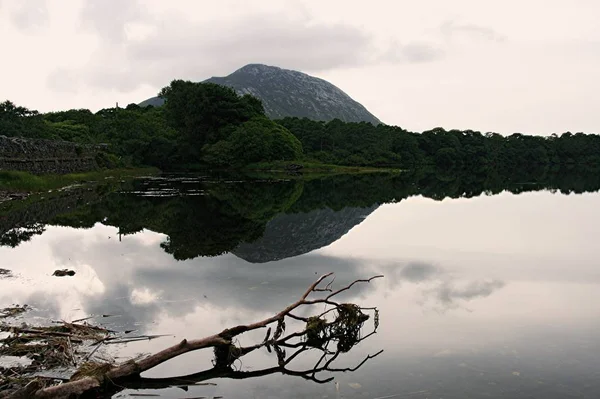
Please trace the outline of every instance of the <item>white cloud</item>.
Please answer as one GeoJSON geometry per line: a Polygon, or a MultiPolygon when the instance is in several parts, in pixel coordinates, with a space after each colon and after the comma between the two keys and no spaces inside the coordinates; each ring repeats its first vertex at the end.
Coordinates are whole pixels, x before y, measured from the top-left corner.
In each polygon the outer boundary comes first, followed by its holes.
{"type": "Polygon", "coordinates": [[[264,63],[307,72],[333,82],[383,120],[417,131],[437,126],[493,131],[549,134],[565,130],[594,132],[600,124],[593,100],[600,87],[596,72],[600,66],[600,34],[595,16],[600,13],[600,3],[589,0],[532,0],[525,3],[515,0],[497,3],[474,0],[426,0],[416,3],[376,0],[370,5],[359,2],[297,0],[249,2],[238,0],[223,0],[209,5],[191,0],[102,1],[80,0],[42,1],[0,0],[0,30],[3,54],[2,95],[18,103],[44,111],[63,108],[102,108],[113,104],[135,102],[148,98],[174,78],[197,80],[226,75],[248,63],[264,63]]]}
{"type": "Polygon", "coordinates": [[[454,21],[446,21],[441,25],[440,29],[442,33],[451,39],[458,35],[465,35],[472,38],[500,42],[504,41],[508,38],[491,28],[474,24],[461,24],[454,21]]]}

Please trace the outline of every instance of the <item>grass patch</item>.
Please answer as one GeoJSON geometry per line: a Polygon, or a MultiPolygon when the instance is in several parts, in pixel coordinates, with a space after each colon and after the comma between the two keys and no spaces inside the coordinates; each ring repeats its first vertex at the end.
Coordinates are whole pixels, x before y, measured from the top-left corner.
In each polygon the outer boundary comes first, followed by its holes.
{"type": "Polygon", "coordinates": [[[62,175],[34,175],[26,172],[16,171],[0,171],[0,190],[11,192],[37,192],[60,188],[74,184],[111,178],[137,176],[144,174],[154,174],[158,173],[158,169],[154,168],[133,168],[131,169],[114,169],[62,175]]]}

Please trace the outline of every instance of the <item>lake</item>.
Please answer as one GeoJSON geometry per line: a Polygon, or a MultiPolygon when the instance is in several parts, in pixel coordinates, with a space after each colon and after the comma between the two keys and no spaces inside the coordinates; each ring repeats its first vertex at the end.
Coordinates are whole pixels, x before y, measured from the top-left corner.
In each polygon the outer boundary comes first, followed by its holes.
{"type": "MultiPolygon", "coordinates": [[[[319,373],[319,379],[335,378],[323,385],[296,375],[271,374],[245,379],[216,378],[197,386],[120,391],[114,398],[127,398],[142,394],[168,398],[586,398],[600,398],[600,183],[597,176],[551,175],[527,180],[404,174],[314,177],[287,177],[272,179],[185,175],[141,178],[130,181],[109,181],[0,206],[0,267],[11,273],[0,277],[0,307],[27,303],[33,309],[21,318],[27,322],[70,321],[95,315],[94,322],[111,329],[165,337],[111,346],[98,353],[122,361],[143,353],[152,353],[182,340],[207,336],[236,325],[268,318],[299,298],[311,283],[326,272],[335,272],[334,289],[356,280],[381,274],[386,277],[355,285],[342,296],[344,301],[379,309],[377,331],[337,358],[332,368],[354,368],[368,356],[382,352],[354,371],[319,373]],[[53,277],[54,269],[74,269],[74,277],[53,277]]],[[[212,351],[200,351],[181,356],[145,373],[144,377],[161,378],[193,374],[211,368],[212,351]]],[[[277,356],[263,348],[233,363],[235,370],[253,372],[278,365],[277,356]]],[[[289,363],[290,370],[310,370],[319,356],[309,352],[289,363]]],[[[263,341],[264,330],[241,337],[240,346],[263,341]]],[[[377,326],[373,316],[365,322],[363,338],[377,326]]]]}

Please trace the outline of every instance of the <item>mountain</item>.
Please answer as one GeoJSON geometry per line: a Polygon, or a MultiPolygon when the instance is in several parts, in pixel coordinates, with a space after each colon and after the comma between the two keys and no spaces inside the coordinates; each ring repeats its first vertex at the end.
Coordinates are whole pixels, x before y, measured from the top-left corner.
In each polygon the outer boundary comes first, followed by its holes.
{"type": "MultiPolygon", "coordinates": [[[[363,106],[334,85],[322,79],[310,76],[301,72],[259,64],[249,64],[225,77],[213,77],[205,81],[230,87],[234,89],[239,95],[250,94],[262,100],[267,116],[273,119],[279,119],[287,116],[298,117],[306,117],[310,119],[328,121],[336,118],[346,122],[359,122],[364,121],[379,125],[380,121],[363,106]]],[[[143,107],[148,105],[161,106],[165,101],[157,96],[138,104],[143,107]]]]}
{"type": "Polygon", "coordinates": [[[235,255],[251,263],[262,263],[274,261],[301,255],[329,245],[338,240],[356,226],[366,219],[379,205],[368,207],[346,207],[339,211],[335,211],[329,208],[316,209],[306,213],[284,214],[279,214],[269,221],[261,238],[251,243],[243,243],[231,252],[235,255]]]}

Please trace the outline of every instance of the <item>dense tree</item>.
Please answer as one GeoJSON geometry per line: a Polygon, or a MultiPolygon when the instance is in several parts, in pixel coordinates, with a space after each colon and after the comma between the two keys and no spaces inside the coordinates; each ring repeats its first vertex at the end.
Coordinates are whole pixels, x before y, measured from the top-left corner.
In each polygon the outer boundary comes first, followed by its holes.
{"type": "Polygon", "coordinates": [[[298,159],[302,156],[302,147],[300,141],[290,133],[287,129],[265,117],[256,117],[238,126],[227,138],[212,145],[206,145],[203,151],[205,161],[209,164],[220,166],[240,166],[256,162],[283,161],[298,159]]]}
{"type": "Polygon", "coordinates": [[[420,133],[410,132],[399,127],[366,123],[346,123],[336,119],[328,122],[314,121],[304,118],[286,118],[276,121],[267,120],[261,101],[250,95],[239,96],[233,89],[213,84],[176,80],[159,92],[166,101],[164,107],[141,107],[131,103],[125,108],[107,108],[94,113],[83,108],[42,114],[6,101],[0,104],[0,135],[34,137],[106,145],[111,154],[103,154],[105,165],[123,164],[156,166],[164,170],[187,170],[195,168],[240,168],[250,163],[280,161],[302,160],[344,165],[373,166],[391,166],[412,169],[430,165],[445,170],[463,169],[479,175],[494,170],[503,174],[528,168],[542,172],[547,168],[581,165],[600,168],[600,135],[570,132],[546,137],[517,133],[507,136],[470,130],[448,130],[438,127],[420,133]]]}
{"type": "Polygon", "coordinates": [[[505,137],[496,133],[483,133],[475,131],[446,130],[440,127],[419,133],[408,132],[399,127],[381,125],[375,126],[365,123],[346,123],[336,120],[326,123],[296,118],[284,118],[278,122],[287,128],[301,141],[306,158],[337,164],[351,164],[380,166],[385,165],[396,165],[408,168],[421,167],[425,165],[437,165],[441,167],[464,168],[474,171],[492,168],[513,170],[536,165],[564,165],[569,164],[592,165],[600,165],[600,136],[594,134],[568,133],[546,137],[525,135],[518,133],[505,137]]]}
{"type": "Polygon", "coordinates": [[[37,111],[28,109],[24,107],[16,105],[10,101],[5,101],[0,104],[0,135],[11,136],[17,136],[43,138],[50,138],[46,130],[43,118],[37,111]]]}
{"type": "Polygon", "coordinates": [[[174,80],[170,85],[162,89],[159,94],[165,101],[165,115],[169,124],[179,132],[183,141],[187,144],[187,149],[191,150],[191,155],[199,156],[200,149],[207,144],[213,144],[223,138],[220,131],[228,126],[241,124],[257,116],[265,116],[261,101],[249,95],[241,97],[231,88],[210,83],[196,83],[188,81],[174,80]]]}

